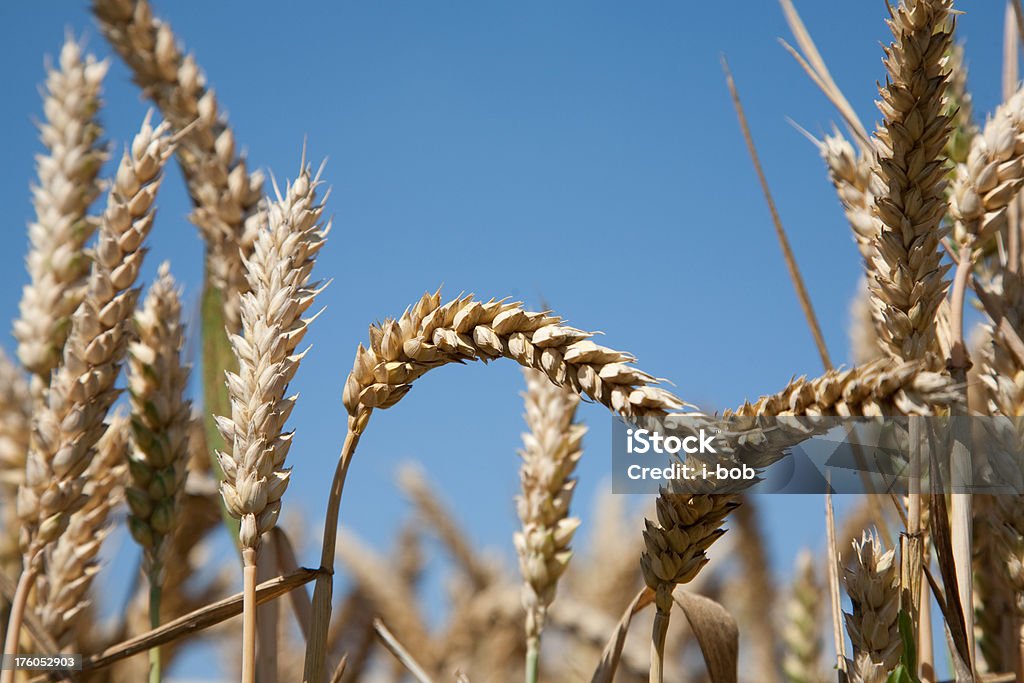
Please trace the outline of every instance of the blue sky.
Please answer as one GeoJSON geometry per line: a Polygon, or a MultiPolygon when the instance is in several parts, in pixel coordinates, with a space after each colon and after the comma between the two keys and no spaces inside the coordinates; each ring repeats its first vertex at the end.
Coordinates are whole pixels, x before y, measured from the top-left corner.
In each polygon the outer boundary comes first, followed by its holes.
{"type": "MultiPolygon", "coordinates": [[[[295,174],[304,138],[312,159],[325,157],[334,229],[315,271],[334,282],[319,299],[327,308],[306,339],[314,345],[292,386],[302,394],[291,421],[298,434],[290,458],[295,474],[283,506],[318,528],[329,479],[344,433],[341,386],[368,322],[399,313],[426,289],[516,297],[536,306],[542,298],[575,326],[605,331],[604,344],[636,353],[644,370],[671,379],[682,398],[717,410],[782,387],[792,375],[820,373],[821,367],[794,295],[725,89],[719,55],[729,58],[763,162],[835,360],[847,360],[846,319],[859,271],[857,251],[815,149],[785,121],[787,116],[817,134],[838,117],[775,39],[789,34],[775,2],[623,4],[569,0],[557,3],[156,2],[156,10],[196,54],[253,165],[284,179],[295,174]]],[[[474,539],[510,555],[521,413],[519,370],[510,363],[442,369],[421,380],[396,409],[375,414],[349,476],[342,522],[383,548],[407,509],[391,482],[397,462],[419,459],[459,514],[474,539]]],[[[5,67],[0,205],[6,208],[5,248],[0,251],[0,319],[14,319],[20,294],[32,173],[44,54],[56,54],[68,27],[101,56],[109,52],[81,2],[5,3],[0,8],[0,55],[5,67]]],[[[875,83],[884,78],[879,43],[887,39],[884,2],[804,2],[797,4],[840,86],[866,122],[875,121],[875,83]]],[[[201,277],[201,243],[186,217],[189,205],[176,169],[157,198],[160,209],[144,274],[150,278],[160,260],[169,259],[194,311],[201,277]]],[[[999,98],[1002,4],[966,0],[958,30],[966,45],[976,109],[983,116],[999,98]]],[[[822,501],[812,496],[764,499],[775,569],[786,572],[798,547],[822,541],[822,501]]],[[[590,425],[576,508],[584,516],[610,468],[610,422],[602,408],[589,406],[581,414],[590,425]]],[[[116,59],[105,90],[107,137],[119,146],[132,135],[147,107],[116,59]]]]}

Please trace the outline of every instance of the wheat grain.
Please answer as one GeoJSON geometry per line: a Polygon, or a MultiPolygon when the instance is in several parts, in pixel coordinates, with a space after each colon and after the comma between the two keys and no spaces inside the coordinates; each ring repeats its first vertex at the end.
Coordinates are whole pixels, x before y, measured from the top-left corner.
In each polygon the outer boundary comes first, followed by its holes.
{"type": "Polygon", "coordinates": [[[85,474],[87,481],[83,491],[87,502],[71,515],[66,530],[45,552],[45,569],[36,582],[38,614],[43,624],[58,643],[72,652],[80,652],[80,643],[68,641],[76,621],[85,617],[83,612],[89,605],[89,589],[99,569],[99,552],[109,532],[108,522],[112,511],[122,500],[124,483],[127,471],[128,433],[128,418],[115,414],[96,446],[96,452],[85,474]]]}
{"type": "Polygon", "coordinates": [[[825,596],[815,571],[813,556],[806,548],[798,554],[790,594],[784,610],[785,622],[781,633],[785,648],[782,666],[787,679],[792,683],[824,683],[825,679],[821,671],[821,662],[823,649],[822,634],[825,630],[822,615],[822,607],[825,603],[825,596]]]}
{"type": "Polygon", "coordinates": [[[26,368],[33,373],[33,392],[39,399],[50,382],[51,373],[60,363],[62,350],[70,330],[72,315],[83,298],[90,262],[84,247],[97,228],[95,219],[87,215],[89,207],[100,192],[98,173],[108,154],[100,140],[102,129],[97,117],[102,83],[109,63],[84,54],[81,45],[68,37],[63,46],[56,67],[48,67],[44,96],[44,119],[40,126],[40,137],[47,151],[36,157],[37,182],[32,189],[35,218],[29,227],[30,250],[26,260],[29,280],[22,293],[19,316],[14,323],[14,335],[18,342],[18,357],[26,368]]]}
{"type": "Polygon", "coordinates": [[[180,294],[167,264],[160,265],[158,276],[134,320],[137,340],[129,346],[128,387],[132,405],[131,432],[130,485],[126,493],[130,510],[129,527],[134,537],[143,549],[144,567],[151,582],[160,585],[169,536],[176,525],[179,505],[184,489],[189,451],[189,436],[191,421],[191,404],[184,397],[189,371],[182,364],[180,356],[184,341],[184,330],[181,320],[180,294]]]}
{"type": "Polygon", "coordinates": [[[67,522],[67,515],[82,505],[81,494],[94,446],[104,430],[103,419],[117,395],[113,385],[126,350],[129,334],[129,320],[138,293],[134,286],[145,252],[142,244],[154,221],[153,203],[161,181],[161,170],[172,150],[165,123],[153,129],[148,116],[120,162],[99,228],[99,238],[84,300],[73,316],[72,328],[63,352],[63,361],[55,373],[44,405],[36,418],[27,460],[25,484],[18,489],[18,513],[24,523],[22,547],[29,559],[38,555],[38,549],[58,536],[67,522]]]}
{"type": "Polygon", "coordinates": [[[520,472],[521,494],[517,499],[517,508],[522,528],[513,537],[524,582],[523,603],[526,613],[526,632],[528,649],[538,648],[548,608],[554,599],[558,581],[565,570],[572,555],[569,545],[581,520],[568,515],[576,480],[571,477],[582,454],[582,440],[587,427],[573,422],[580,396],[564,388],[553,385],[546,376],[534,370],[526,370],[525,415],[529,431],[523,435],[524,446],[520,452],[523,462],[520,472]]]}
{"type": "Polygon", "coordinates": [[[949,266],[941,264],[940,240],[944,233],[939,224],[946,209],[944,193],[944,149],[949,138],[950,120],[944,113],[948,71],[944,59],[951,46],[951,0],[903,0],[888,21],[895,40],[885,51],[888,76],[879,104],[885,123],[875,132],[876,156],[874,165],[881,191],[875,202],[874,212],[879,222],[879,234],[875,241],[874,270],[876,274],[870,281],[878,333],[891,357],[904,360],[922,358],[936,348],[936,312],[949,284],[943,278],[949,266]]]}
{"type": "Polygon", "coordinates": [[[154,16],[148,0],[94,0],[93,10],[107,39],[132,71],[135,81],[178,131],[186,130],[178,154],[195,208],[190,218],[200,230],[207,243],[207,265],[212,286],[221,292],[224,299],[225,317],[231,330],[238,330],[240,323],[240,296],[248,289],[242,259],[251,253],[257,230],[263,221],[258,210],[264,180],[261,172],[249,173],[245,157],[237,153],[234,134],[219,107],[215,93],[206,86],[206,78],[192,54],[184,54],[170,25],[154,16]]]}
{"type": "Polygon", "coordinates": [[[846,626],[853,646],[854,658],[850,663],[852,677],[856,683],[884,680],[886,675],[898,664],[902,653],[902,644],[898,630],[899,599],[898,572],[894,549],[885,550],[876,534],[865,532],[859,541],[854,541],[856,560],[851,567],[845,570],[845,581],[853,612],[845,614],[846,626]]]}

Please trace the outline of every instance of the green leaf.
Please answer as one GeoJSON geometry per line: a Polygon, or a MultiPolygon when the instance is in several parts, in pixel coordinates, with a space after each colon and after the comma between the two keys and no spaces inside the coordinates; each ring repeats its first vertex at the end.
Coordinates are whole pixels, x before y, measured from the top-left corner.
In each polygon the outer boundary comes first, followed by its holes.
{"type": "Polygon", "coordinates": [[[902,683],[921,683],[916,675],[917,667],[917,659],[916,646],[917,638],[913,623],[908,611],[900,609],[898,617],[898,628],[903,647],[900,666],[895,671],[902,671],[904,678],[897,679],[902,683]]]}
{"type": "MultiPolygon", "coordinates": [[[[224,442],[214,420],[214,415],[230,416],[230,403],[225,380],[225,371],[236,369],[236,360],[227,335],[221,291],[210,285],[208,271],[205,278],[201,306],[202,330],[202,377],[204,428],[212,469],[218,481],[223,481],[224,475],[215,453],[224,448],[224,442]]],[[[231,516],[221,500],[221,509],[223,522],[233,540],[238,544],[239,534],[239,522],[231,516]]]]}

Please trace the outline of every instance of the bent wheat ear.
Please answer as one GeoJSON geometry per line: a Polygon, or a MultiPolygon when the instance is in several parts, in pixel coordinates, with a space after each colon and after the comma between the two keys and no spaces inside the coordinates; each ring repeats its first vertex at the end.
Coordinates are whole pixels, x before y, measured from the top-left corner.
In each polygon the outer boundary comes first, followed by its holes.
{"type": "Polygon", "coordinates": [[[568,565],[572,552],[569,547],[580,520],[569,516],[569,509],[576,482],[572,474],[582,454],[582,440],[587,427],[573,422],[579,397],[567,389],[553,385],[544,375],[534,370],[526,370],[525,375],[527,388],[523,395],[529,432],[523,435],[524,447],[520,452],[523,462],[520,472],[521,493],[516,502],[522,529],[513,535],[523,581],[522,601],[526,612],[526,634],[529,652],[536,656],[548,609],[554,599],[558,581],[568,565]]]}
{"type": "Polygon", "coordinates": [[[426,294],[397,320],[389,319],[370,328],[370,347],[359,346],[352,372],[348,376],[343,395],[344,405],[357,424],[366,419],[374,408],[388,408],[396,404],[412,387],[413,382],[431,369],[447,364],[504,357],[541,372],[553,382],[601,403],[623,416],[662,415],[681,408],[685,405],[670,393],[655,386],[658,380],[634,367],[631,355],[600,346],[588,340],[593,334],[563,325],[560,318],[549,313],[525,311],[519,303],[494,300],[479,302],[466,295],[441,306],[440,291],[434,294],[426,294]]]}
{"type": "Polygon", "coordinates": [[[242,334],[230,337],[240,372],[226,374],[233,415],[217,417],[217,423],[229,451],[217,453],[225,478],[220,489],[229,513],[241,521],[240,538],[243,549],[257,549],[262,534],[273,528],[280,512],[281,498],[289,482],[290,470],[284,466],[293,433],[282,431],[297,398],[285,394],[305,352],[295,351],[315,316],[303,318],[321,288],[310,280],[313,264],[329,230],[321,222],[323,203],[316,203],[316,189],[319,182],[305,165],[296,180],[268,207],[268,226],[258,234],[252,255],[245,262],[250,291],[242,297],[242,334]]]}
{"type": "Polygon", "coordinates": [[[60,363],[62,350],[70,330],[72,315],[83,298],[90,262],[84,247],[96,229],[96,221],[86,213],[100,191],[98,173],[107,156],[105,147],[100,141],[102,129],[97,116],[100,106],[100,90],[109,63],[84,54],[81,45],[68,38],[62,47],[57,65],[48,69],[44,94],[44,119],[40,126],[40,137],[47,151],[36,158],[38,180],[32,189],[35,219],[29,226],[30,251],[26,260],[29,280],[22,293],[19,318],[14,322],[14,335],[18,342],[18,358],[33,375],[33,393],[41,400],[43,391],[49,386],[51,373],[60,363]]]}
{"type": "Polygon", "coordinates": [[[874,167],[880,186],[874,209],[879,225],[874,262],[875,277],[869,282],[875,307],[876,328],[890,356],[905,360],[921,358],[937,349],[936,315],[949,283],[943,278],[949,267],[941,264],[940,240],[944,234],[940,222],[946,211],[944,150],[949,138],[951,122],[945,111],[948,74],[944,59],[951,47],[951,0],[903,0],[888,21],[895,40],[884,50],[888,84],[880,89],[883,124],[875,133],[877,156],[874,167]]]}
{"type": "Polygon", "coordinates": [[[183,53],[170,26],[154,16],[148,0],[93,0],[93,11],[106,38],[132,71],[135,81],[177,131],[186,131],[177,150],[195,209],[190,217],[207,242],[207,264],[212,286],[222,291],[228,325],[233,332],[240,328],[239,297],[247,288],[242,257],[251,253],[253,240],[261,222],[258,210],[264,179],[260,172],[249,173],[245,157],[237,153],[234,135],[218,105],[214,91],[207,88],[205,76],[192,55],[183,53]]]}
{"type": "Polygon", "coordinates": [[[870,157],[857,149],[836,130],[818,143],[819,151],[826,164],[829,176],[839,198],[845,214],[852,229],[857,246],[866,263],[870,265],[874,252],[873,243],[877,236],[878,226],[872,211],[875,199],[875,190],[872,186],[874,176],[870,157]]]}
{"type": "Polygon", "coordinates": [[[24,485],[19,488],[18,511],[23,523],[22,546],[28,560],[38,558],[40,549],[58,536],[66,526],[68,514],[81,507],[85,473],[93,457],[95,444],[104,431],[103,419],[118,393],[114,386],[128,343],[130,320],[138,292],[134,287],[145,252],[142,245],[154,221],[153,205],[162,177],[162,169],[173,150],[167,135],[167,123],[153,129],[148,118],[124,154],[116,172],[105,211],[100,223],[99,236],[85,297],[75,313],[60,367],[56,370],[46,400],[34,422],[24,485]]]}

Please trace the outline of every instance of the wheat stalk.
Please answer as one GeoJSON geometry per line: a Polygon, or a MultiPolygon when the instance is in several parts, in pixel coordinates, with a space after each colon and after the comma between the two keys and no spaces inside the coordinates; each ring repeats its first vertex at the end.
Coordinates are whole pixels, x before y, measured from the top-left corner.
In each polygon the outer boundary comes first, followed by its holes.
{"type": "Polygon", "coordinates": [[[546,376],[535,370],[525,370],[526,389],[524,393],[525,417],[529,431],[523,435],[524,446],[520,452],[523,462],[520,472],[521,494],[517,499],[517,508],[522,528],[513,535],[524,584],[522,600],[526,613],[525,631],[527,642],[527,681],[536,681],[539,648],[548,608],[554,600],[558,582],[572,556],[569,546],[581,520],[568,515],[576,480],[571,477],[582,454],[582,440],[587,428],[573,422],[580,396],[567,389],[553,385],[546,376]]]}
{"type": "Polygon", "coordinates": [[[250,290],[241,299],[242,334],[230,336],[240,371],[226,374],[232,415],[215,417],[227,450],[217,455],[225,477],[220,489],[228,512],[240,522],[239,540],[242,550],[247,601],[243,614],[243,680],[251,683],[255,676],[255,609],[254,598],[256,561],[261,536],[273,528],[280,513],[281,499],[290,479],[290,469],[284,466],[294,433],[283,430],[297,397],[285,394],[305,352],[296,351],[314,317],[302,318],[321,289],[309,280],[315,259],[330,228],[320,223],[324,205],[315,199],[320,176],[314,177],[304,160],[299,175],[267,210],[268,224],[257,237],[252,254],[244,261],[250,290]]]}
{"type": "Polygon", "coordinates": [[[248,289],[242,258],[250,253],[261,221],[258,209],[264,181],[261,172],[249,173],[245,158],[237,153],[234,136],[212,90],[207,88],[206,77],[191,54],[183,54],[170,25],[154,16],[148,0],[94,0],[93,11],[106,38],[132,71],[135,81],[177,131],[185,131],[178,154],[195,208],[190,219],[200,230],[207,243],[207,263],[211,285],[222,293],[226,320],[231,331],[240,328],[240,296],[248,289]]]}
{"type": "Polygon", "coordinates": [[[99,551],[110,530],[108,523],[112,510],[123,500],[123,486],[127,471],[128,419],[115,414],[97,444],[95,453],[85,473],[87,482],[83,490],[86,502],[70,516],[67,528],[45,552],[45,568],[36,583],[37,613],[47,630],[60,645],[73,652],[80,651],[81,644],[68,637],[74,635],[76,622],[85,618],[85,611],[90,604],[88,594],[93,580],[99,569],[99,551]]]}
{"type": "MultiPolygon", "coordinates": [[[[21,544],[26,567],[18,586],[23,589],[12,609],[6,653],[16,652],[17,634],[20,627],[19,599],[23,608],[29,587],[35,579],[44,547],[55,540],[66,528],[69,515],[82,505],[82,490],[87,480],[84,475],[94,454],[94,446],[104,430],[103,419],[117,395],[114,385],[126,349],[130,330],[130,318],[138,292],[133,289],[145,251],[141,246],[154,221],[153,204],[161,179],[161,171],[174,146],[166,135],[166,123],[153,129],[148,116],[118,166],[99,229],[99,236],[85,297],[73,317],[71,331],[64,348],[62,364],[57,368],[44,402],[34,419],[25,480],[18,492],[18,513],[23,524],[21,544]]],[[[4,670],[0,683],[11,683],[10,674],[4,670]]]]}
{"type": "Polygon", "coordinates": [[[40,137],[47,152],[36,157],[37,182],[32,189],[35,219],[29,226],[30,251],[26,260],[29,280],[22,293],[19,316],[14,323],[14,335],[18,342],[18,358],[33,375],[33,392],[39,400],[50,383],[51,373],[60,363],[63,346],[70,331],[72,315],[83,298],[90,261],[84,246],[96,230],[96,219],[87,215],[89,207],[100,192],[99,171],[107,156],[101,137],[103,130],[97,118],[102,82],[109,63],[83,53],[82,46],[68,37],[62,47],[56,67],[48,66],[44,95],[44,119],[40,126],[40,137]]]}
{"type": "Polygon", "coordinates": [[[899,663],[902,652],[902,645],[898,629],[898,618],[900,606],[898,566],[895,561],[895,548],[886,551],[875,534],[864,532],[862,538],[853,542],[856,558],[852,566],[845,570],[846,589],[852,603],[852,613],[845,614],[846,625],[853,647],[854,659],[849,662],[852,680],[856,683],[871,683],[881,680],[899,663]]]}
{"type": "Polygon", "coordinates": [[[945,113],[947,76],[945,57],[952,45],[950,21],[951,0],[903,0],[888,21],[895,40],[885,50],[885,63],[888,73],[887,86],[880,88],[879,108],[885,120],[875,134],[876,158],[873,166],[881,192],[876,197],[874,211],[879,224],[874,263],[876,276],[870,281],[878,333],[889,355],[900,360],[922,358],[937,346],[936,313],[949,284],[943,278],[949,267],[941,264],[940,240],[944,234],[940,222],[947,208],[944,196],[944,149],[948,140],[951,122],[945,113]]]}

